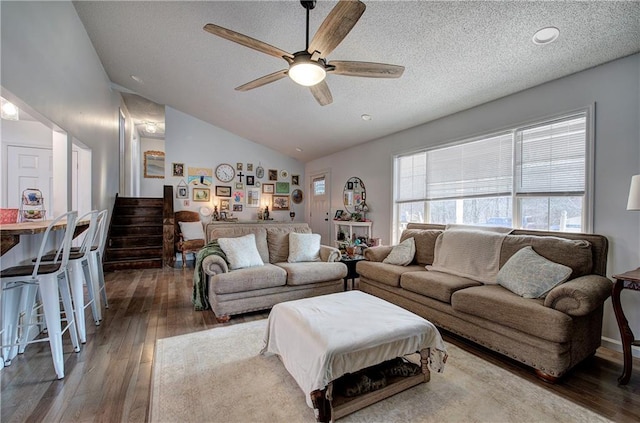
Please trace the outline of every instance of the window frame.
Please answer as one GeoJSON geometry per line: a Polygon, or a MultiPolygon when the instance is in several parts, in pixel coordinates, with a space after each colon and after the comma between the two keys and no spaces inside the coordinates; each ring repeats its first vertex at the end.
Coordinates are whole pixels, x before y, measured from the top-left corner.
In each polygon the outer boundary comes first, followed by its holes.
{"type": "Polygon", "coordinates": [[[503,128],[435,145],[425,148],[399,153],[393,156],[392,207],[391,238],[395,244],[401,235],[400,204],[420,202],[426,203],[424,217],[425,223],[430,220],[429,200],[428,198],[406,200],[398,201],[399,185],[399,160],[404,157],[413,156],[427,152],[456,146],[498,136],[505,133],[511,133],[512,142],[512,166],[513,180],[511,196],[512,204],[512,224],[515,229],[521,227],[522,212],[519,200],[523,198],[541,198],[564,197],[577,194],[583,196],[581,231],[587,233],[593,233],[593,194],[595,166],[594,153],[594,105],[538,118],[503,128]],[[574,118],[584,116],[585,120],[585,170],[584,193],[517,193],[516,175],[517,143],[516,136],[518,132],[534,127],[574,118]]]}

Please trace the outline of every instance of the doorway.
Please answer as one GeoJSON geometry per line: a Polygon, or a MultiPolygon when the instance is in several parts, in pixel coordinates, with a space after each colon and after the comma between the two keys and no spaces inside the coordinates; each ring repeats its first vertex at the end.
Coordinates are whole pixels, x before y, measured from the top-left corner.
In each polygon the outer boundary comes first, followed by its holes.
{"type": "Polygon", "coordinates": [[[310,205],[309,224],[313,233],[321,234],[321,243],[325,245],[333,245],[331,234],[331,226],[330,211],[331,207],[330,200],[331,196],[330,189],[330,170],[314,173],[310,177],[310,205]]]}

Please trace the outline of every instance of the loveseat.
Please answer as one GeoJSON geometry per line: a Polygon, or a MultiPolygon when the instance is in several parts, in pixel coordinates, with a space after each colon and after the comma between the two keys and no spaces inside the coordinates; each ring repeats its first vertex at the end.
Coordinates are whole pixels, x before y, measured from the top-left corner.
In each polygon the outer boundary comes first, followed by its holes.
{"type": "MultiPolygon", "coordinates": [[[[411,237],[415,246],[414,258],[406,266],[383,263],[394,247],[388,246],[369,248],[364,253],[366,260],[357,264],[360,289],[403,307],[429,320],[437,326],[532,367],[540,378],[553,383],[582,360],[594,354],[601,342],[603,304],[610,294],[613,282],[606,278],[606,268],[608,241],[604,236],[589,234],[547,232],[528,230],[514,230],[495,243],[479,249],[477,243],[456,246],[459,250],[447,248],[446,242],[454,235],[442,225],[412,223],[401,233],[401,243],[411,237]],[[568,269],[560,279],[569,279],[553,287],[557,282],[550,283],[549,290],[537,298],[525,298],[539,294],[524,294],[518,290],[527,291],[533,285],[544,285],[550,277],[544,267],[540,270],[518,259],[524,254],[531,256],[532,252],[554,263],[541,259],[543,266],[561,264],[568,269]],[[498,271],[494,281],[481,282],[463,270],[476,268],[483,273],[489,260],[483,259],[490,252],[494,253],[498,271]],[[443,263],[454,270],[441,267],[443,263]],[[529,273],[528,278],[518,273],[529,273]]],[[[493,235],[486,238],[496,239],[493,235]]]]}
{"type": "Polygon", "coordinates": [[[347,275],[347,266],[340,262],[340,251],[336,248],[318,244],[317,256],[290,262],[289,239],[290,233],[301,234],[311,234],[311,230],[306,223],[211,223],[206,226],[207,243],[217,240],[242,237],[253,234],[255,238],[255,245],[261,260],[265,264],[231,270],[231,266],[221,254],[210,254],[202,259],[202,268],[206,277],[209,304],[219,321],[226,321],[233,315],[270,308],[280,302],[339,292],[343,290],[344,284],[343,278],[347,275]]]}

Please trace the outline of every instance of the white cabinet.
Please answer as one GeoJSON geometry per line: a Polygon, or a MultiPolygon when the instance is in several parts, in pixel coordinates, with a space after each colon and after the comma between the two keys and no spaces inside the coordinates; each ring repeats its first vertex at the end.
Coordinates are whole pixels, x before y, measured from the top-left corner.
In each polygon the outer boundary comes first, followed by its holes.
{"type": "Polygon", "coordinates": [[[334,224],[335,228],[334,233],[335,233],[336,243],[338,243],[337,238],[340,232],[341,228],[345,234],[347,240],[353,240],[355,233],[355,237],[366,236],[367,240],[371,238],[372,234],[372,222],[370,221],[363,222],[351,221],[344,221],[334,220],[334,224]]]}

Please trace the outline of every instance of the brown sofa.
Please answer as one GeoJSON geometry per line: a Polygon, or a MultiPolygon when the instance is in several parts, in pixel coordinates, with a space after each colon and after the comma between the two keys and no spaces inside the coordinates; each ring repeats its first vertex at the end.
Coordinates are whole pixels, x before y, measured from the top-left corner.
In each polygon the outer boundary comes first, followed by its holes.
{"type": "Polygon", "coordinates": [[[461,336],[534,368],[538,376],[552,383],[585,358],[593,354],[600,345],[604,302],[610,295],[612,283],[606,276],[608,240],[601,235],[515,230],[502,241],[500,256],[500,269],[511,256],[525,246],[531,246],[540,255],[555,262],[571,267],[572,271],[568,281],[550,290],[545,298],[526,299],[499,285],[484,284],[472,279],[445,273],[425,270],[425,265],[433,263],[436,241],[445,228],[443,225],[423,224],[409,224],[400,241],[413,237],[417,248],[413,262],[408,267],[381,263],[393,248],[388,246],[370,248],[365,251],[366,261],[357,263],[357,271],[360,275],[360,289],[403,307],[422,316],[441,328],[461,336]]]}
{"type": "Polygon", "coordinates": [[[255,233],[257,249],[265,265],[261,266],[230,270],[224,259],[217,255],[209,255],[202,260],[202,267],[208,280],[208,296],[210,304],[218,320],[227,321],[233,315],[270,308],[280,302],[339,292],[343,290],[347,268],[345,264],[340,262],[340,251],[336,248],[322,245],[320,251],[320,261],[291,263],[287,262],[289,251],[289,232],[312,233],[307,223],[212,223],[206,226],[207,243],[214,239],[238,237],[255,233]]]}

